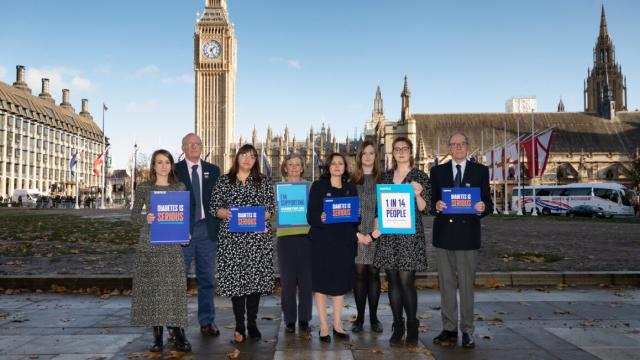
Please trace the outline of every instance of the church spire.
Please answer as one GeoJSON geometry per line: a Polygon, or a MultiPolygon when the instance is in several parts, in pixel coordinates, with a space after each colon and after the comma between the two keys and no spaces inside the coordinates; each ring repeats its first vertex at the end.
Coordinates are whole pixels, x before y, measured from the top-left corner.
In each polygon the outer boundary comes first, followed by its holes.
{"type": "Polygon", "coordinates": [[[384,113],[383,108],[383,101],[381,93],[380,85],[378,84],[374,101],[374,114],[379,115],[383,114],[384,113]]]}
{"type": "Polygon", "coordinates": [[[561,97],[557,107],[557,112],[565,112],[565,107],[562,99],[561,97]]]}
{"type": "Polygon", "coordinates": [[[604,37],[608,36],[607,26],[606,19],[604,4],[604,2],[603,1],[601,11],[601,15],[600,30],[599,37],[604,37]]]}
{"type": "Polygon", "coordinates": [[[404,81],[404,86],[403,90],[401,94],[402,101],[401,118],[401,122],[403,123],[409,119],[411,117],[410,112],[410,99],[411,93],[408,86],[408,78],[405,74],[404,81]]]}

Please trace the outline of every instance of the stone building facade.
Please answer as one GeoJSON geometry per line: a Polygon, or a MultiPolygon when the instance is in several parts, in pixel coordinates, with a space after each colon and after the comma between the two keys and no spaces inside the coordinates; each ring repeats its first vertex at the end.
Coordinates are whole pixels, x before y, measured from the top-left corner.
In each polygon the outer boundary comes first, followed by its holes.
{"type": "Polygon", "coordinates": [[[17,65],[16,81],[11,85],[0,81],[0,194],[11,196],[15,189],[36,189],[43,192],[72,195],[76,194],[76,180],[70,173],[70,160],[77,148],[82,149],[82,155],[77,167],[81,190],[97,193],[104,183],[104,175],[94,176],[93,171],[93,161],[103,149],[103,133],[94,121],[88,110],[88,99],[82,99],[80,112],[76,113],[70,102],[70,93],[68,89],[63,90],[61,103],[57,105],[49,90],[49,79],[42,79],[42,88],[40,94],[35,97],[25,81],[25,66],[17,65]]]}

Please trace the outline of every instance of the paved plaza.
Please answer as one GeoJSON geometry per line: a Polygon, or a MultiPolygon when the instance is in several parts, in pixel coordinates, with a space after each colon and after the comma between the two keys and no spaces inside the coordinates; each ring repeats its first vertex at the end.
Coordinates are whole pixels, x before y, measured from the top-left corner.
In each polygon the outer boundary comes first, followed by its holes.
{"type": "MultiPolygon", "coordinates": [[[[188,337],[193,346],[193,354],[183,355],[183,359],[226,359],[235,349],[239,359],[530,359],[637,359],[640,352],[640,291],[635,288],[610,289],[606,288],[571,289],[516,289],[478,290],[476,294],[476,350],[466,350],[458,346],[445,348],[434,345],[431,340],[441,329],[438,290],[419,291],[419,314],[422,327],[420,348],[391,348],[388,343],[392,319],[386,294],[382,295],[379,314],[386,330],[381,334],[371,333],[367,325],[363,333],[351,335],[351,342],[334,340],[331,344],[320,343],[317,336],[318,325],[315,313],[311,339],[297,334],[285,334],[280,312],[279,299],[275,296],[264,297],[259,311],[259,326],[263,334],[262,340],[236,345],[231,344],[233,318],[230,301],[225,298],[215,299],[218,306],[217,323],[223,333],[218,338],[202,338],[196,324],[196,297],[189,298],[189,322],[188,337]]],[[[146,351],[151,339],[150,329],[129,326],[130,296],[114,296],[104,300],[95,295],[82,295],[39,293],[23,293],[16,295],[0,295],[0,358],[9,360],[22,359],[144,359],[150,356],[146,351]]],[[[353,299],[350,295],[346,300],[343,318],[348,319],[356,313],[353,299]]],[[[165,349],[164,358],[177,358],[181,356],[165,349]]],[[[351,324],[345,323],[346,330],[351,324]]]]}

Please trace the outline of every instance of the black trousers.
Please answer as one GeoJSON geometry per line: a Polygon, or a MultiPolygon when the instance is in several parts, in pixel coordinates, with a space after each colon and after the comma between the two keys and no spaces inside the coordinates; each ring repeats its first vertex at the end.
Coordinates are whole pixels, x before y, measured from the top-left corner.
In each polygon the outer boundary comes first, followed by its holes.
{"type": "Polygon", "coordinates": [[[295,323],[296,321],[309,322],[312,316],[312,283],[311,270],[310,239],[305,235],[290,235],[278,237],[278,254],[281,289],[281,305],[285,324],[295,323]]]}

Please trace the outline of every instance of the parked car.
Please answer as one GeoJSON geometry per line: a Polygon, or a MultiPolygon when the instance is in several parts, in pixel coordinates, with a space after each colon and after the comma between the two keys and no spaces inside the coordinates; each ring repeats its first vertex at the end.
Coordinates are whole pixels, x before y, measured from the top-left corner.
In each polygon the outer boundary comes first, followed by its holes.
{"type": "Polygon", "coordinates": [[[579,205],[572,208],[566,211],[566,216],[572,217],[576,216],[597,218],[613,218],[613,213],[606,211],[600,207],[589,205],[579,205]]]}

